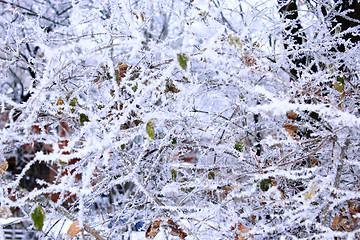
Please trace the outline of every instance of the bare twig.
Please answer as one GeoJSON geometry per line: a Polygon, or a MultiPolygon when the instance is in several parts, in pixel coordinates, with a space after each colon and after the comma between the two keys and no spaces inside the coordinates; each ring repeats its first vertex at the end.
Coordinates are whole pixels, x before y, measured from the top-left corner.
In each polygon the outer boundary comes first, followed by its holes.
{"type": "Polygon", "coordinates": [[[26,7],[22,6],[18,4],[17,4],[2,0],[0,0],[0,3],[8,4],[10,5],[26,11],[29,11],[24,13],[25,14],[39,17],[45,20],[53,23],[57,25],[64,26],[69,26],[60,22],[55,21],[47,17],[41,15],[26,7]]]}
{"type": "Polygon", "coordinates": [[[346,158],[346,153],[348,148],[350,144],[350,142],[349,137],[348,137],[344,144],[344,145],[341,149],[340,157],[339,161],[340,161],[338,166],[337,167],[336,174],[335,178],[334,187],[337,188],[339,187],[340,179],[344,163],[344,159],[346,158]]]}
{"type": "Polygon", "coordinates": [[[323,147],[328,140],[330,136],[327,136],[320,144],[316,149],[308,154],[297,159],[293,161],[281,164],[276,165],[278,166],[283,166],[298,162],[299,161],[316,153],[323,147]]]}

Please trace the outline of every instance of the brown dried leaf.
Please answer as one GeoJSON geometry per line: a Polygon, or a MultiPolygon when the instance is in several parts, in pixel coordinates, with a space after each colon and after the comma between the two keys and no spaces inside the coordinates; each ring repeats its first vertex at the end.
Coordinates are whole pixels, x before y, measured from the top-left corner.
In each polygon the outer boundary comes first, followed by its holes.
{"type": "Polygon", "coordinates": [[[145,236],[147,238],[155,238],[156,236],[159,232],[160,231],[160,227],[162,220],[157,220],[153,222],[150,222],[150,223],[146,231],[145,236]]]}
{"type": "Polygon", "coordinates": [[[0,175],[5,174],[3,173],[7,170],[8,166],[8,162],[5,160],[3,160],[0,166],[0,175]]]}
{"type": "Polygon", "coordinates": [[[179,225],[174,222],[174,221],[170,219],[166,222],[168,223],[171,230],[170,234],[174,236],[178,236],[180,239],[184,239],[187,235],[187,234],[183,229],[179,227],[179,225]]]}
{"type": "Polygon", "coordinates": [[[173,82],[174,81],[169,80],[166,82],[165,89],[165,93],[172,92],[172,93],[176,93],[180,92],[180,90],[176,88],[173,82]]]}
{"type": "Polygon", "coordinates": [[[69,239],[75,237],[81,230],[78,222],[76,221],[77,222],[73,222],[70,226],[67,232],[67,238],[69,239]]]}
{"type": "Polygon", "coordinates": [[[319,160],[315,158],[313,158],[311,162],[311,167],[315,166],[319,166],[320,164],[319,160]]]}
{"type": "Polygon", "coordinates": [[[345,218],[342,218],[339,224],[339,225],[345,229],[347,231],[351,231],[353,229],[353,225],[349,223],[351,222],[347,221],[349,220],[345,218]]]}
{"type": "Polygon", "coordinates": [[[248,66],[252,66],[256,65],[256,59],[249,55],[249,52],[245,51],[243,57],[242,55],[242,60],[245,65],[248,66]]]}
{"type": "Polygon", "coordinates": [[[356,214],[360,212],[360,204],[354,202],[350,204],[349,209],[349,213],[352,215],[356,214]]]}
{"type": "Polygon", "coordinates": [[[336,229],[341,219],[341,216],[340,215],[336,215],[334,219],[331,227],[334,229],[336,229]]]}
{"type": "Polygon", "coordinates": [[[283,126],[287,132],[288,132],[291,137],[293,137],[295,132],[298,130],[298,126],[297,126],[293,124],[285,123],[283,126]]]}
{"type": "Polygon", "coordinates": [[[236,227],[231,227],[231,230],[237,230],[237,234],[235,235],[235,239],[238,240],[247,240],[249,238],[253,238],[254,236],[252,234],[248,233],[249,231],[244,229],[247,229],[247,227],[241,223],[238,223],[234,226],[236,227]]]}
{"type": "Polygon", "coordinates": [[[126,72],[129,67],[127,64],[120,62],[118,65],[119,72],[118,73],[119,77],[121,78],[125,77],[126,73],[126,72]]]}
{"type": "Polygon", "coordinates": [[[298,116],[298,114],[292,111],[288,111],[287,113],[286,111],[286,117],[291,120],[296,120],[298,116]]]}
{"type": "Polygon", "coordinates": [[[226,185],[221,188],[227,192],[229,192],[233,190],[239,186],[236,185],[226,185]]]}
{"type": "Polygon", "coordinates": [[[238,240],[247,240],[248,238],[241,236],[237,235],[235,239],[238,240]]]}
{"type": "Polygon", "coordinates": [[[217,201],[225,199],[231,191],[232,191],[238,187],[237,185],[224,185],[226,186],[222,186],[220,189],[212,190],[205,190],[202,192],[208,196],[208,197],[217,201]]]}

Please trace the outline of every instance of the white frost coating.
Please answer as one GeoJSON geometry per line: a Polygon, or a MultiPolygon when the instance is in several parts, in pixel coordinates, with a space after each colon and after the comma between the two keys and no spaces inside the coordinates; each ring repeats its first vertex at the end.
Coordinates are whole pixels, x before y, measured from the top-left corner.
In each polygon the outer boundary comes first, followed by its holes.
{"type": "Polygon", "coordinates": [[[330,2],[296,1],[298,21],[287,20],[279,8],[279,1],[211,1],[207,0],[151,1],[67,1],[52,0],[43,2],[19,1],[17,5],[0,3],[0,97],[1,111],[0,176],[4,184],[0,186],[0,215],[8,209],[17,209],[21,220],[32,225],[31,212],[38,205],[44,205],[45,213],[44,228],[36,238],[64,239],[70,224],[69,217],[84,227],[80,238],[117,239],[124,237],[144,240],[146,231],[157,239],[177,239],[186,235],[186,239],[328,239],[332,237],[357,238],[358,212],[360,124],[359,119],[359,42],[355,38],[360,26],[353,22],[351,29],[343,30],[333,25],[348,26],[339,16],[349,15],[330,2]]]}

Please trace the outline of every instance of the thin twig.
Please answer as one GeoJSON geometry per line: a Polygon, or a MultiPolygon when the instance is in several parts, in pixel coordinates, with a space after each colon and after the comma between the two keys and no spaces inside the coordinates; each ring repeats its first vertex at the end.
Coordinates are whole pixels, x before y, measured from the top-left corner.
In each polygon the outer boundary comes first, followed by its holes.
{"type": "Polygon", "coordinates": [[[20,6],[22,5],[17,4],[2,0],[0,0],[0,3],[8,4],[15,7],[28,11],[29,12],[23,14],[26,14],[36,16],[41,18],[45,20],[61,26],[68,26],[68,25],[58,22],[55,21],[47,17],[41,15],[26,7],[20,6]]]}
{"type": "Polygon", "coordinates": [[[339,159],[340,161],[336,171],[335,181],[334,183],[334,187],[337,188],[339,187],[340,179],[344,163],[344,159],[346,158],[346,153],[348,148],[350,144],[350,142],[349,137],[348,137],[345,142],[343,147],[341,148],[340,159],[339,159]]]}
{"type": "MultiPolygon", "coordinates": [[[[241,128],[241,126],[233,122],[228,118],[224,116],[220,115],[217,116],[219,117],[227,121],[228,121],[234,125],[240,128],[241,128]]],[[[192,112],[197,113],[211,114],[209,112],[201,110],[195,109],[193,109],[192,112]]]]}
{"type": "Polygon", "coordinates": [[[187,219],[199,222],[200,223],[202,223],[206,225],[215,230],[220,232],[220,229],[217,228],[208,223],[201,220],[199,220],[191,217],[189,218],[180,218],[183,219],[187,219]]]}
{"type": "Polygon", "coordinates": [[[290,164],[295,163],[299,161],[316,153],[322,148],[329,138],[331,136],[327,136],[316,149],[312,152],[295,160],[293,161],[281,164],[276,165],[279,166],[284,166],[290,164]]]}
{"type": "MultiPolygon", "coordinates": [[[[43,198],[39,197],[34,200],[37,200],[33,202],[37,203],[40,202],[43,206],[55,209],[56,211],[60,213],[67,218],[72,221],[78,221],[77,218],[70,213],[65,208],[61,206],[55,207],[53,207],[48,198],[43,198]]],[[[86,224],[83,224],[84,230],[85,230],[93,236],[97,238],[99,240],[106,240],[102,237],[101,237],[99,233],[94,229],[86,224]]],[[[23,188],[20,188],[19,191],[26,195],[29,195],[29,191],[23,188]]]]}

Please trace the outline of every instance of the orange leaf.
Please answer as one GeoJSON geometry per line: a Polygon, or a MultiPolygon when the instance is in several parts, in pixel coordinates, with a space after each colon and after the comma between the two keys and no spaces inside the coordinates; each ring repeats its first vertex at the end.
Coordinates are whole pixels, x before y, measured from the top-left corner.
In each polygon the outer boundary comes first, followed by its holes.
{"type": "Polygon", "coordinates": [[[121,78],[125,77],[127,70],[129,67],[127,64],[120,62],[118,65],[119,72],[118,73],[121,78]]]}
{"type": "Polygon", "coordinates": [[[251,234],[250,234],[248,230],[244,230],[248,228],[247,227],[241,223],[237,223],[236,225],[235,223],[235,227],[231,227],[231,230],[237,230],[237,232],[235,238],[237,240],[248,240],[246,239],[251,238],[255,237],[251,234]]]}
{"type": "Polygon", "coordinates": [[[77,222],[73,222],[70,226],[67,232],[67,238],[69,239],[75,237],[81,230],[78,222],[76,221],[77,222]]]}

